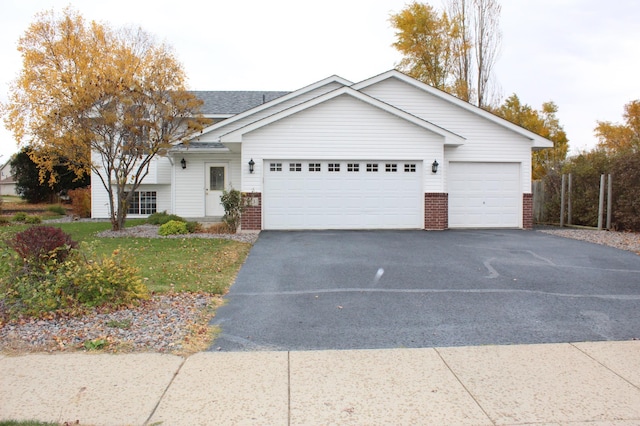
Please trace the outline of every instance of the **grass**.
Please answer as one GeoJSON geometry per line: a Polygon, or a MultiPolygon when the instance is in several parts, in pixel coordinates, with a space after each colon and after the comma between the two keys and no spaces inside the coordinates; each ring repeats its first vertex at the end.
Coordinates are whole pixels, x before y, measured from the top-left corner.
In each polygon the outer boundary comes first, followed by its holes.
{"type": "MultiPolygon", "coordinates": [[[[71,222],[51,225],[59,227],[77,241],[90,243],[93,250],[99,255],[107,255],[116,250],[123,250],[127,251],[140,271],[150,291],[161,293],[176,291],[203,292],[218,294],[224,294],[234,280],[250,249],[250,244],[228,240],[189,238],[180,239],[136,238],[127,237],[117,238],[97,238],[96,233],[111,228],[108,222],[71,222]]],[[[28,227],[28,225],[10,225],[0,227],[0,240],[3,241],[28,227]]],[[[128,220],[127,227],[141,224],[145,220],[128,220]]]]}

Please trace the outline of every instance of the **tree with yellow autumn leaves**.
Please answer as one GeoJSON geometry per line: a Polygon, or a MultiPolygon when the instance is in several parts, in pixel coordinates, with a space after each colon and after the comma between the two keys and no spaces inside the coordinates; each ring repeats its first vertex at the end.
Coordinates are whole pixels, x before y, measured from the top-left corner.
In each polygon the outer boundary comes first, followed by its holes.
{"type": "Polygon", "coordinates": [[[20,146],[32,146],[32,159],[41,169],[41,180],[45,175],[55,182],[55,166],[65,166],[81,177],[95,171],[100,181],[91,183],[103,185],[108,192],[112,229],[118,230],[123,228],[127,210],[133,195],[149,172],[151,162],[156,156],[165,155],[172,144],[185,140],[203,128],[207,121],[199,112],[201,101],[185,90],[185,73],[168,46],[156,43],[152,36],[140,29],[125,28],[113,29],[102,23],[85,21],[79,13],[67,7],[61,17],[50,11],[39,14],[17,44],[23,60],[23,69],[11,86],[8,103],[2,106],[5,124],[13,133],[20,146]]]}

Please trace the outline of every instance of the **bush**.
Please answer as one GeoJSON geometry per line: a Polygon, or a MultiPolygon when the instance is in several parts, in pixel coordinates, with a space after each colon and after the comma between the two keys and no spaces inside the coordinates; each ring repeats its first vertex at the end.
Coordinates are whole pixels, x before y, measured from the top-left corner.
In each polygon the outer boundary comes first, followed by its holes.
{"type": "Polygon", "coordinates": [[[23,212],[18,212],[16,213],[15,213],[12,219],[16,222],[23,222],[25,221],[27,217],[27,213],[23,212]]]}
{"type": "Polygon", "coordinates": [[[150,215],[147,219],[147,223],[154,225],[163,225],[170,221],[174,221],[185,222],[183,218],[174,214],[169,214],[165,211],[161,212],[157,212],[150,215]]]}
{"type": "Polygon", "coordinates": [[[189,233],[187,226],[185,222],[174,220],[172,220],[162,225],[161,225],[158,231],[159,235],[164,236],[170,235],[185,234],[189,233]]]}
{"type": "Polygon", "coordinates": [[[35,216],[28,216],[27,217],[24,222],[27,224],[39,224],[43,221],[42,220],[39,216],[35,216]]]}
{"type": "MultiPolygon", "coordinates": [[[[116,250],[110,255],[94,261],[89,260],[77,250],[73,250],[63,264],[51,258],[46,261],[40,269],[30,269],[20,266],[19,259],[15,259],[8,277],[0,282],[0,300],[9,316],[16,317],[22,315],[38,317],[45,313],[56,311],[62,313],[82,312],[84,309],[97,306],[116,307],[136,304],[138,300],[148,298],[148,291],[141,278],[138,270],[128,263],[131,257],[116,250]]],[[[2,256],[7,259],[7,252],[2,256]]]]}
{"type": "Polygon", "coordinates": [[[198,222],[193,222],[189,221],[191,222],[186,222],[187,229],[189,233],[197,233],[202,232],[202,225],[198,222]]]}
{"type": "Polygon", "coordinates": [[[13,238],[6,242],[9,247],[16,251],[19,257],[28,263],[41,264],[47,263],[48,260],[53,259],[60,263],[64,261],[69,254],[71,249],[77,247],[77,243],[71,239],[70,235],[63,232],[60,228],[47,226],[34,226],[16,234],[13,238]]]}
{"type": "Polygon", "coordinates": [[[220,198],[226,214],[222,217],[224,222],[232,233],[236,232],[240,224],[241,216],[246,207],[242,194],[240,191],[233,189],[229,191],[223,190],[223,194],[220,198]]]}
{"type": "Polygon", "coordinates": [[[83,218],[87,218],[91,217],[91,191],[90,187],[80,188],[67,191],[71,202],[72,210],[73,214],[79,217],[83,218]]]}
{"type": "Polygon", "coordinates": [[[208,226],[205,230],[206,233],[213,234],[227,234],[232,233],[227,224],[223,222],[219,223],[214,223],[208,226]]]}
{"type": "Polygon", "coordinates": [[[12,222],[11,221],[8,217],[0,216],[0,226],[7,225],[8,225],[12,222]]]}
{"type": "Polygon", "coordinates": [[[59,215],[66,215],[66,211],[64,207],[60,205],[54,205],[47,207],[47,211],[59,215]]]}

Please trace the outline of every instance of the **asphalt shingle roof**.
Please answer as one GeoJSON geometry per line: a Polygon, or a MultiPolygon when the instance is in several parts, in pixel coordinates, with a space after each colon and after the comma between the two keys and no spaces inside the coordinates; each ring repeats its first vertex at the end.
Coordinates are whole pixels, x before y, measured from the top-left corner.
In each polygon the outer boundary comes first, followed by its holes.
{"type": "Polygon", "coordinates": [[[215,114],[237,114],[245,111],[280,97],[289,93],[284,91],[193,91],[193,93],[204,102],[201,111],[204,115],[215,114]]]}

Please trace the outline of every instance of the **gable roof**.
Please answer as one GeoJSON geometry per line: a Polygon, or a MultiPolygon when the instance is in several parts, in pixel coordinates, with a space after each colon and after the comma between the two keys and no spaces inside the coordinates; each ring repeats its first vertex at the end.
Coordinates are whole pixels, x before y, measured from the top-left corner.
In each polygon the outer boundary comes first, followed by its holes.
{"type": "Polygon", "coordinates": [[[553,147],[553,142],[536,134],[524,128],[483,109],[469,103],[443,91],[434,87],[421,82],[397,70],[391,70],[357,83],[352,86],[355,90],[359,90],[390,78],[395,78],[400,80],[459,107],[471,112],[529,139],[532,141],[532,148],[536,149],[549,148],[553,147]]]}
{"type": "Polygon", "coordinates": [[[271,101],[289,93],[285,91],[192,91],[192,93],[204,102],[201,108],[202,115],[234,115],[271,101]]]}
{"type": "Polygon", "coordinates": [[[287,117],[309,108],[340,96],[347,95],[387,112],[443,137],[445,145],[454,146],[458,146],[464,144],[465,138],[452,132],[381,101],[356,90],[350,87],[345,86],[291,107],[237,129],[221,136],[220,140],[222,143],[239,142],[244,134],[255,130],[279,120],[287,117]]]}

